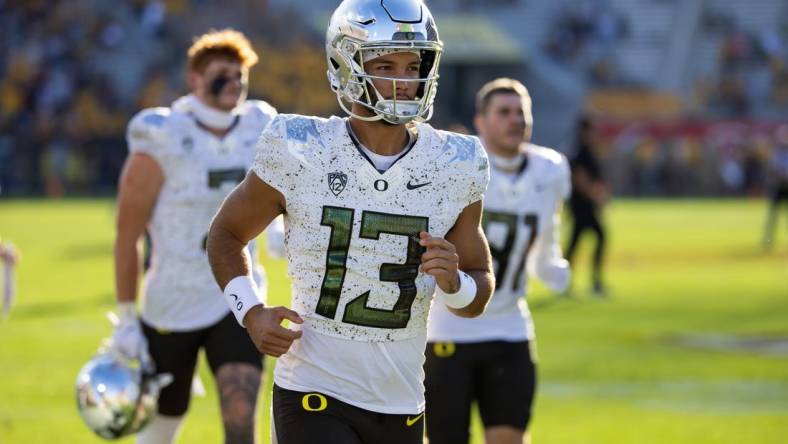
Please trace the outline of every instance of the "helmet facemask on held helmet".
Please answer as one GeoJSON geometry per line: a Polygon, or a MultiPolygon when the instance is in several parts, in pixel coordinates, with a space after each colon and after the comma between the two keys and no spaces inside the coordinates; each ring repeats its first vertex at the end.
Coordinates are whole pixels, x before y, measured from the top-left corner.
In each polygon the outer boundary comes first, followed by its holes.
{"type": "Polygon", "coordinates": [[[421,0],[344,0],[334,13],[328,27],[326,43],[329,82],[336,95],[341,108],[348,114],[359,119],[369,121],[383,120],[392,124],[403,124],[413,121],[426,121],[432,116],[433,104],[437,90],[438,70],[443,47],[431,13],[421,0]],[[367,73],[363,64],[375,56],[390,54],[397,52],[411,52],[420,56],[419,74],[417,78],[401,78],[374,76],[367,73]],[[414,99],[404,100],[397,98],[397,83],[417,81],[418,85],[414,99]],[[373,80],[392,82],[392,97],[384,97],[373,84],[373,80]],[[371,112],[366,115],[360,115],[352,110],[354,103],[371,112]]]}

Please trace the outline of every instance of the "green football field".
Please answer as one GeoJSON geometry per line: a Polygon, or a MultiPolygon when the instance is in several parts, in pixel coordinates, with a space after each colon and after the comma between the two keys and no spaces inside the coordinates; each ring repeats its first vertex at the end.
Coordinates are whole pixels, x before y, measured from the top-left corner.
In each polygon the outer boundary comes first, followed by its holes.
{"type": "MultiPolygon", "coordinates": [[[[529,299],[537,326],[540,382],[532,428],[535,443],[690,443],[786,443],[788,432],[788,225],[783,213],[775,248],[766,254],[759,248],[766,203],[755,200],[618,201],[614,202],[606,215],[610,233],[607,281],[611,290],[608,299],[590,297],[587,262],[578,262],[572,297],[556,297],[535,284],[529,299]]],[[[112,271],[113,204],[110,200],[22,201],[0,201],[0,236],[15,243],[24,254],[17,272],[18,296],[10,318],[0,324],[0,443],[101,443],[81,422],[76,411],[73,389],[75,375],[111,330],[104,313],[113,308],[112,271]]],[[[217,399],[209,372],[203,361],[199,369],[208,391],[206,398],[194,398],[180,443],[220,443],[221,435],[217,399]]],[[[271,285],[269,293],[272,303],[287,303],[290,293],[284,263],[263,257],[271,285]]],[[[270,374],[275,360],[268,360],[268,388],[262,392],[259,419],[263,444],[269,442],[270,374]]],[[[590,252],[590,238],[579,253],[584,259],[590,252]]],[[[474,443],[482,443],[476,430],[474,443]]]]}

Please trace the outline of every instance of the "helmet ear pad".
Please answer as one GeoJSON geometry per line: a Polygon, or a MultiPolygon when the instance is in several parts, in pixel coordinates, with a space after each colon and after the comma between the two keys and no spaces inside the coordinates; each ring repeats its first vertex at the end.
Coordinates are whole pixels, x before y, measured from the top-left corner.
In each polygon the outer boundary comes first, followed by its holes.
{"type": "Polygon", "coordinates": [[[358,63],[351,60],[342,52],[329,45],[326,48],[329,65],[328,76],[331,88],[335,92],[339,92],[355,100],[357,100],[364,95],[364,89],[361,85],[358,79],[354,79],[354,65],[358,63]]]}
{"type": "Polygon", "coordinates": [[[327,72],[328,77],[331,88],[333,91],[337,91],[341,89],[342,85],[346,85],[349,77],[350,67],[346,62],[342,54],[330,45],[326,47],[328,62],[329,60],[329,68],[327,72]]]}

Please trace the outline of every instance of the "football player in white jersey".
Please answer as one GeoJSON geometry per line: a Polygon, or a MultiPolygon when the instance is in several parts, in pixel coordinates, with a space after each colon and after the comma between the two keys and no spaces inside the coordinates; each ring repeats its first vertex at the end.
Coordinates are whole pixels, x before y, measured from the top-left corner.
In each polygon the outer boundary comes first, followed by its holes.
{"type": "MultiPolygon", "coordinates": [[[[171,108],[154,108],[143,110],[130,121],[127,134],[129,153],[120,179],[115,250],[116,287],[120,320],[112,339],[113,347],[127,357],[145,360],[149,354],[158,373],[171,373],[175,380],[163,390],[159,398],[158,415],[138,436],[138,444],[169,443],[174,441],[190,400],[190,390],[199,350],[204,349],[218,387],[226,443],[255,443],[255,414],[262,369],[262,356],[221,299],[221,290],[211,275],[205,244],[211,220],[224,198],[244,177],[253,164],[257,138],[277,113],[265,102],[245,99],[249,68],[257,62],[257,56],[244,35],[234,30],[211,31],[197,38],[188,52],[188,77],[191,93],[175,102],[171,108]],[[137,315],[135,304],[141,267],[139,242],[146,230],[150,237],[152,251],[149,268],[145,274],[141,314],[137,315]]],[[[262,268],[255,266],[256,277],[262,286],[262,268]]],[[[249,238],[249,249],[255,241],[249,238]]]]}
{"type": "Polygon", "coordinates": [[[350,118],[322,118],[280,114],[261,137],[255,167],[240,186],[229,195],[213,222],[207,246],[212,268],[230,306],[262,352],[279,357],[274,376],[272,439],[279,444],[422,444],[424,423],[423,365],[427,315],[431,305],[446,305],[459,316],[475,316],[482,313],[494,286],[490,254],[481,228],[482,196],[488,181],[488,162],[477,138],[436,130],[424,122],[430,117],[442,47],[432,15],[421,0],[344,0],[332,16],[327,33],[328,81],[350,118]],[[292,280],[292,308],[264,306],[253,283],[243,246],[279,214],[284,214],[287,259],[292,280]],[[289,328],[279,325],[289,319],[289,328]]]}
{"type": "Polygon", "coordinates": [[[14,300],[14,268],[18,262],[19,258],[19,254],[12,244],[3,243],[2,238],[0,238],[0,262],[3,266],[3,288],[2,305],[0,311],[0,319],[4,319],[8,317],[14,300]]]}
{"type": "Polygon", "coordinates": [[[486,83],[477,94],[475,125],[486,149],[491,163],[491,181],[485,196],[483,227],[489,242],[495,268],[496,288],[486,312],[475,319],[462,319],[437,305],[430,314],[426,355],[427,427],[430,444],[468,443],[471,403],[477,400],[485,431],[486,444],[519,444],[529,440],[526,431],[530,418],[536,380],[533,351],[534,328],[525,298],[527,275],[536,276],[554,291],[563,291],[569,283],[569,265],[562,257],[558,241],[561,205],[571,189],[568,162],[563,155],[551,149],[529,143],[532,125],[531,100],[527,90],[519,81],[503,78],[486,83]]]}

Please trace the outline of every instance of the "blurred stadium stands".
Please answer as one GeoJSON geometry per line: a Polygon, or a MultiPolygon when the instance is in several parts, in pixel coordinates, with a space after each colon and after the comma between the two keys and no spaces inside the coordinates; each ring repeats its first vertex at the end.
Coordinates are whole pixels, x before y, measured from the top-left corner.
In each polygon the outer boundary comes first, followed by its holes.
{"type": "MultiPolygon", "coordinates": [[[[585,110],[597,117],[600,147],[616,193],[635,195],[680,195],[761,194],[767,180],[768,163],[775,150],[788,146],[788,4],[783,0],[429,0],[447,46],[434,124],[445,128],[458,122],[470,127],[475,89],[492,77],[504,75],[521,79],[530,88],[535,108],[535,142],[570,150],[576,117],[585,110]]],[[[0,0],[0,185],[5,195],[45,194],[50,195],[112,193],[126,151],[123,136],[126,121],[140,108],[168,104],[186,89],[183,81],[184,53],[193,36],[210,29],[231,26],[248,34],[261,55],[261,62],[252,74],[251,96],[265,98],[281,111],[328,115],[338,110],[327,86],[322,45],[325,22],[337,2],[301,0],[69,0],[0,0]]]]}

